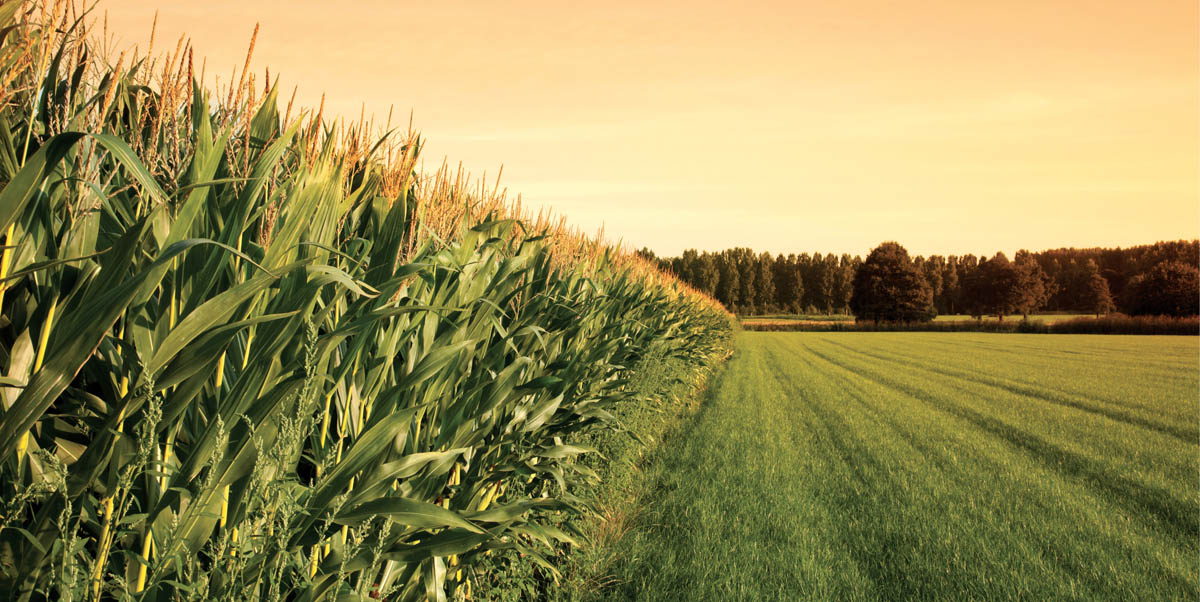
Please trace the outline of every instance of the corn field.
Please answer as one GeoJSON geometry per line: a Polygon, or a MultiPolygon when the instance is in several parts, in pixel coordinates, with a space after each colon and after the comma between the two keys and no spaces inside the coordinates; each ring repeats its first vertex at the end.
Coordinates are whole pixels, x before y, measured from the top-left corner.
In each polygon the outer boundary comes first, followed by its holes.
{"type": "Polygon", "coordinates": [[[118,54],[105,46],[91,16],[71,3],[7,2],[0,6],[0,376],[0,591],[18,600],[439,600],[471,597],[471,577],[481,555],[514,551],[553,574],[550,551],[579,537],[564,518],[589,509],[572,491],[597,475],[576,460],[591,451],[578,438],[592,429],[618,428],[621,404],[635,403],[624,382],[641,360],[658,354],[705,358],[730,329],[724,309],[633,256],[544,215],[528,216],[496,186],[444,169],[428,176],[417,171],[420,136],[365,124],[326,123],[322,110],[303,111],[279,100],[279,85],[248,71],[210,89],[185,39],[158,55],[118,54]]]}

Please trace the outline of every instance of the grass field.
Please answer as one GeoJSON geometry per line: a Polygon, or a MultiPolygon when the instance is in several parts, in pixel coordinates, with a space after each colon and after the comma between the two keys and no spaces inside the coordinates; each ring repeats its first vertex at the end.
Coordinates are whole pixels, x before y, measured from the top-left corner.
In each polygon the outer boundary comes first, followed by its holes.
{"type": "MultiPolygon", "coordinates": [[[[1083,317],[1094,317],[1094,314],[1033,314],[1028,316],[1028,320],[1039,322],[1051,323],[1083,317]]],[[[969,315],[959,314],[937,315],[934,321],[958,321],[975,320],[975,318],[969,315]]],[[[1016,316],[1006,316],[1004,321],[1019,321],[1025,318],[1017,314],[1016,316]]],[[[994,321],[997,319],[993,316],[984,317],[984,321],[994,321]]]]}
{"type": "Polygon", "coordinates": [[[736,353],[695,421],[671,438],[646,469],[650,485],[642,514],[618,544],[600,582],[600,598],[651,600],[1158,600],[1191,600],[1197,596],[1197,339],[1191,337],[1073,336],[913,333],[743,333],[736,353]]]}
{"type": "Polygon", "coordinates": [[[740,317],[743,322],[784,322],[791,321],[824,322],[853,321],[853,316],[848,314],[763,314],[765,315],[744,316],[740,317]]]}
{"type": "MultiPolygon", "coordinates": [[[[758,323],[831,322],[853,322],[854,316],[846,314],[769,314],[771,315],[746,316],[741,318],[741,322],[754,324],[758,323]]],[[[1093,314],[1035,314],[1027,317],[1032,321],[1051,323],[1083,317],[1093,317],[1093,314]]],[[[935,316],[935,321],[966,321],[976,319],[969,315],[955,314],[935,316]]],[[[1023,316],[1008,316],[1006,321],[1020,321],[1023,316]]],[[[988,317],[984,320],[995,321],[996,317],[988,317]]]]}

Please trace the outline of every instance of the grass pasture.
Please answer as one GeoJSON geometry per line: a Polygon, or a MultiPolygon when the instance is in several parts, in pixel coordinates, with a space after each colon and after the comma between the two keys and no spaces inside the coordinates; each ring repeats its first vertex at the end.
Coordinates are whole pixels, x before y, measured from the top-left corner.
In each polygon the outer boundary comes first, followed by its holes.
{"type": "Polygon", "coordinates": [[[842,314],[837,313],[833,314],[768,314],[748,316],[744,316],[741,318],[743,322],[792,322],[796,321],[807,322],[830,322],[853,321],[853,316],[849,314],[842,314]]]}
{"type": "Polygon", "coordinates": [[[649,484],[642,515],[623,537],[595,583],[608,583],[597,598],[652,600],[1194,600],[1197,590],[1197,339],[1190,337],[905,333],[746,333],[704,408],[645,471],[649,484]]]}
{"type": "MultiPolygon", "coordinates": [[[[741,318],[742,324],[778,324],[811,323],[854,322],[854,316],[847,314],[768,314],[766,315],[746,316],[741,318]]],[[[1054,313],[1052,314],[1033,314],[1028,316],[1028,320],[1049,324],[1084,317],[1092,317],[1092,314],[1066,314],[1054,313]]],[[[974,317],[963,314],[938,315],[933,320],[937,322],[950,322],[975,321],[974,317]]],[[[1007,316],[1006,321],[1021,321],[1024,316],[1007,316]]],[[[995,321],[996,317],[987,317],[984,321],[995,321]]]]}
{"type": "MultiPolygon", "coordinates": [[[[1049,324],[1079,318],[1094,317],[1094,314],[1047,313],[1049,314],[1032,314],[1027,317],[1028,321],[1041,322],[1049,324]]],[[[939,315],[934,318],[935,321],[950,321],[948,322],[975,320],[975,317],[965,314],[947,314],[945,315],[939,315]]],[[[1021,321],[1026,316],[1016,315],[1014,316],[1006,316],[1004,321],[1021,321]]],[[[983,319],[986,321],[996,321],[995,316],[988,316],[983,319]]]]}

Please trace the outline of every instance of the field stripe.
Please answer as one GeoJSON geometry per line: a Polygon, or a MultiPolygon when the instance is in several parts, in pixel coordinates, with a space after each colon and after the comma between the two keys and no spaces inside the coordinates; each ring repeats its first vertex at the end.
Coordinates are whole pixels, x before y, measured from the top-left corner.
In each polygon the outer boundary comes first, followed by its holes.
{"type": "MultiPolygon", "coordinates": [[[[893,554],[913,553],[907,547],[919,546],[921,562],[893,565],[885,561],[891,571],[875,571],[883,599],[929,598],[932,594],[913,582],[937,583],[946,576],[929,573],[930,567],[950,566],[963,555],[992,559],[979,566],[1032,565],[1044,581],[1066,584],[1075,583],[1095,592],[1111,585],[1104,577],[1084,570],[1086,566],[1067,551],[1058,549],[1053,538],[1037,540],[1037,549],[1029,549],[1019,558],[992,557],[994,549],[1026,549],[1029,545],[1027,533],[1017,533],[1004,524],[979,523],[979,517],[963,516],[960,524],[942,525],[930,532],[928,521],[891,524],[885,519],[862,521],[871,541],[893,550],[893,554]],[[1058,580],[1051,579],[1050,574],[1057,574],[1058,580]]],[[[961,464],[941,463],[936,471],[929,471],[925,465],[928,456],[906,454],[901,448],[875,450],[888,453],[888,458],[914,468],[903,476],[903,481],[877,482],[869,490],[874,504],[864,510],[875,517],[912,513],[917,515],[945,504],[952,504],[965,494],[972,505],[979,499],[978,488],[978,470],[966,470],[961,464]],[[914,491],[926,496],[935,491],[943,491],[931,500],[913,496],[914,491]],[[895,497],[899,493],[886,494],[905,490],[909,494],[895,497]],[[901,462],[911,457],[913,462],[901,462]]],[[[1027,495],[1018,483],[996,490],[997,498],[1024,499],[1027,495]]],[[[843,392],[847,385],[876,384],[846,372],[835,379],[843,392]]],[[[964,583],[989,580],[987,575],[973,575],[970,569],[958,565],[956,579],[964,583]]],[[[794,388],[799,395],[810,389],[823,390],[817,381],[806,380],[794,388]]],[[[1157,571],[1167,579],[1186,585],[1170,568],[1161,565],[1157,571]]],[[[824,381],[841,371],[818,369],[810,375],[824,381]]],[[[1003,469],[989,462],[982,470],[998,473],[1003,469]]],[[[873,439],[876,448],[887,447],[883,436],[873,439]]],[[[857,553],[871,557],[873,546],[867,545],[857,553]]],[[[1026,593],[1010,592],[1010,597],[1042,597],[1026,593]]],[[[909,443],[919,442],[919,434],[903,438],[909,443]]],[[[860,506],[838,503],[845,509],[863,510],[860,506]]],[[[904,392],[888,388],[891,394],[909,398],[904,392]]],[[[1047,597],[1058,598],[1066,595],[1059,591],[1047,597]]],[[[957,417],[950,417],[957,422],[948,428],[960,428],[957,417]]],[[[1029,510],[1015,512],[1018,517],[1029,510]]],[[[1043,587],[1047,584],[1037,584],[1030,587],[1043,587]]],[[[786,364],[775,363],[786,370],[786,364]]],[[[792,365],[800,363],[793,357],[792,365]]]]}
{"type": "MultiPolygon", "coordinates": [[[[947,448],[939,448],[925,441],[931,438],[927,428],[922,434],[916,431],[917,423],[912,423],[905,429],[898,420],[889,418],[885,408],[868,403],[871,394],[865,387],[874,383],[851,372],[839,370],[818,370],[809,375],[834,381],[861,406],[884,423],[917,453],[916,457],[922,462],[932,460],[937,469],[920,483],[907,483],[910,487],[932,491],[945,482],[958,491],[979,490],[978,477],[968,473],[959,457],[949,453],[947,448]]],[[[1037,571],[1047,579],[1052,570],[1064,584],[1083,579],[1091,592],[1101,591],[1109,585],[1105,580],[1089,575],[1083,564],[1065,550],[1060,549],[1054,539],[1040,540],[1038,544],[1048,552],[1044,555],[1035,550],[1029,550],[1024,561],[1035,563],[1044,556],[1051,566],[1042,566],[1037,571]]],[[[982,525],[965,529],[962,537],[955,540],[960,547],[969,535],[980,536],[985,545],[971,551],[986,556],[990,549],[1007,547],[1020,548],[1028,545],[1025,535],[1007,528],[996,529],[993,525],[982,525]]],[[[1003,473],[1003,466],[984,455],[976,455],[975,459],[986,463],[983,469],[994,474],[1003,473]]],[[[789,359],[772,352],[773,365],[784,371],[797,362],[795,354],[789,359]]],[[[803,395],[814,385],[812,381],[799,382],[794,380],[790,383],[794,395],[803,395]]],[[[884,599],[903,599],[914,596],[914,591],[891,591],[884,599]]],[[[959,429],[974,426],[954,416],[946,415],[956,422],[948,428],[959,429]]],[[[1181,581],[1165,566],[1160,568],[1161,573],[1186,587],[1186,580],[1181,581]]],[[[899,390],[888,388],[892,395],[901,396],[911,401],[921,402],[899,390]]],[[[872,509],[877,513],[885,514],[896,510],[885,506],[872,509]]],[[[913,505],[914,501],[894,500],[895,504],[913,505]]],[[[996,558],[996,564],[1010,564],[1011,560],[996,558]]],[[[920,530],[921,525],[910,525],[909,528],[920,530]]],[[[923,543],[928,554],[929,541],[923,543]]],[[[916,567],[918,573],[924,568],[916,567]]],[[[931,426],[928,422],[921,426],[931,426]]]]}
{"type": "Polygon", "coordinates": [[[860,365],[846,364],[810,347],[810,352],[831,363],[869,379],[904,392],[913,398],[925,402],[935,409],[952,414],[997,437],[1001,438],[1051,469],[1077,478],[1079,482],[1103,494],[1107,501],[1131,511],[1133,516],[1166,536],[1177,540],[1191,549],[1198,549],[1194,535],[1200,531],[1200,517],[1194,504],[1177,500],[1170,491],[1130,479],[1082,455],[1055,445],[1049,441],[1013,425],[938,396],[860,365]]]}
{"type": "MultiPolygon", "coordinates": [[[[951,362],[986,351],[992,360],[990,368],[999,372],[1014,372],[1023,377],[1045,370],[1049,366],[1059,366],[1064,372],[1111,378],[1113,369],[1120,369],[1122,378],[1132,379],[1146,386],[1159,388],[1164,382],[1175,385],[1194,385],[1196,381],[1196,339],[1191,337],[1055,335],[1052,345],[1006,341],[1014,337],[1004,334],[963,335],[953,340],[939,340],[936,346],[923,345],[922,356],[932,361],[951,362]],[[1147,353],[1146,344],[1152,345],[1156,353],[1147,353]],[[1111,361],[1115,355],[1122,360],[1115,364],[1111,361]],[[1128,338],[1137,339],[1138,343],[1129,343],[1128,338]]],[[[1089,386],[1085,381],[1076,381],[1080,388],[1071,392],[1097,396],[1116,403],[1123,403],[1122,399],[1108,397],[1106,391],[1089,386]]],[[[1019,339],[1039,335],[1014,335],[1019,339]]],[[[891,339],[892,347],[901,339],[891,339]]],[[[1059,383],[1068,387],[1076,382],[1059,383]]]]}
{"type": "MultiPolygon", "coordinates": [[[[1150,522],[1146,526],[1159,535],[1151,537],[1135,536],[1133,540],[1126,540],[1132,533],[1123,533],[1120,539],[1096,543],[1095,548],[1111,550],[1119,547],[1126,549],[1122,556],[1129,558],[1141,557],[1138,570],[1170,584],[1174,591],[1194,591],[1194,571],[1187,568],[1193,565],[1194,547],[1185,533],[1196,533],[1195,526],[1184,530],[1183,538],[1174,538],[1193,552],[1170,552],[1165,557],[1150,551],[1158,547],[1151,542],[1161,538],[1162,529],[1150,522]]],[[[1096,516],[1092,527],[1080,527],[1076,534],[1068,537],[1049,537],[1044,533],[1035,533],[1043,553],[1070,576],[1083,579],[1096,588],[1097,598],[1112,594],[1112,575],[1107,571],[1096,572],[1095,567],[1100,561],[1089,563],[1080,559],[1079,549],[1066,549],[1063,545],[1094,529],[1111,532],[1111,519],[1096,516]]],[[[1062,483],[1062,487],[1075,489],[1079,486],[1077,474],[1063,473],[1045,459],[1045,455],[1031,454],[1025,448],[1020,455],[1029,458],[1050,472],[1045,475],[1062,483]]],[[[1041,500],[1027,500],[1032,492],[1027,487],[1035,482],[1012,485],[1009,496],[1029,501],[1036,507],[1044,504],[1048,508],[1059,508],[1067,499],[1062,492],[1046,496],[1041,500]]],[[[993,426],[986,421],[969,420],[977,416],[960,412],[942,414],[950,417],[963,419],[972,431],[985,433],[994,440],[1012,446],[1012,442],[983,427],[993,426]]],[[[1092,504],[1078,507],[1083,513],[1073,520],[1078,521],[1095,508],[1111,504],[1112,488],[1097,491],[1100,495],[1092,504]]],[[[994,466],[986,466],[981,469],[992,477],[988,481],[972,483],[976,487],[991,485],[1006,472],[994,466]]],[[[838,368],[848,383],[863,379],[856,366],[849,368],[831,363],[838,368]]],[[[926,403],[923,395],[911,395],[911,389],[901,387],[895,391],[908,400],[926,403]]],[[[1049,484],[1049,492],[1061,486],[1049,484]]],[[[889,388],[896,383],[882,383],[889,388]]],[[[816,341],[816,337],[809,337],[806,341],[816,341]]],[[[1085,486],[1080,492],[1090,490],[1085,486]]],[[[927,420],[922,426],[930,426],[927,420]]],[[[1000,434],[1012,434],[1002,430],[1000,434]]],[[[923,424],[915,420],[913,424],[923,424]]]]}
{"type": "MultiPolygon", "coordinates": [[[[1197,591],[1197,527],[1188,501],[1194,496],[1195,446],[1145,428],[973,381],[856,353],[844,345],[888,356],[905,343],[914,358],[924,361],[943,339],[812,333],[746,333],[739,336],[738,349],[690,428],[665,444],[660,458],[646,471],[653,494],[639,504],[645,517],[618,543],[610,578],[621,585],[592,594],[605,600],[1111,600],[1116,601],[1185,599],[1197,591]],[[1178,450],[1190,450],[1170,466],[1157,467],[1178,450]],[[1092,431],[1112,431],[1093,438],[1082,436],[1092,431]]],[[[996,356],[984,348],[973,353],[988,362],[996,356]]],[[[971,360],[947,366],[957,371],[974,365],[971,360]]],[[[1052,336],[1039,343],[1053,349],[1052,336]]]]}
{"type": "MultiPolygon", "coordinates": [[[[1061,441],[1098,461],[1114,465],[1114,469],[1140,475],[1151,483],[1175,489],[1179,493],[1192,491],[1190,484],[1196,473],[1196,454],[1192,443],[1122,422],[1115,422],[1108,418],[1040,402],[1007,390],[988,388],[965,380],[925,374],[926,378],[917,380],[912,385],[919,389],[946,390],[943,395],[991,414],[1007,416],[1008,421],[1035,429],[1037,433],[1056,441],[1061,441]],[[1129,444],[1144,439],[1137,445],[1129,444]]],[[[922,374],[901,366],[894,370],[874,360],[864,360],[860,355],[846,361],[860,362],[912,380],[922,374]]],[[[1163,398],[1162,391],[1177,397],[1181,388],[1161,387],[1140,389],[1153,394],[1141,396],[1151,398],[1163,398]]],[[[810,339],[831,346],[827,339],[810,339]]],[[[969,361],[959,358],[959,365],[971,365],[969,361]]],[[[1072,373],[1062,373],[1061,377],[1074,378],[1072,373]]],[[[1036,374],[1031,374],[1029,379],[1036,380],[1036,374]]],[[[1196,391],[1194,384],[1189,390],[1196,391]]]]}
{"type": "Polygon", "coordinates": [[[1200,445],[1200,425],[1181,427],[1142,417],[1130,411],[1105,407],[1064,391],[1026,385],[1011,379],[987,375],[980,370],[957,370],[910,359],[891,354],[873,352],[831,340],[829,342],[850,352],[874,359],[914,368],[938,375],[967,380],[993,388],[1102,416],[1169,435],[1189,444],[1200,445]]]}

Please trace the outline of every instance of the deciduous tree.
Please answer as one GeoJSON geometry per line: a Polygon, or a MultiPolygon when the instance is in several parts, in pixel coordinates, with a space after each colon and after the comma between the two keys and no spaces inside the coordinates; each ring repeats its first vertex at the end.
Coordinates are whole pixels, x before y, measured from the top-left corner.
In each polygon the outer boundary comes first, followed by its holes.
{"type": "Polygon", "coordinates": [[[933,307],[932,292],[924,277],[913,263],[905,249],[896,242],[885,242],[873,250],[855,274],[850,307],[857,319],[894,322],[915,322],[932,320],[936,313],[933,307]]]}
{"type": "Polygon", "coordinates": [[[1195,266],[1177,262],[1163,262],[1144,273],[1134,277],[1129,283],[1125,311],[1132,315],[1166,315],[1177,316],[1196,315],[1200,309],[1200,273],[1195,266]]]}
{"type": "Polygon", "coordinates": [[[1015,272],[1016,288],[1012,293],[1014,301],[1013,310],[1027,318],[1029,314],[1033,313],[1045,306],[1049,296],[1052,284],[1031,253],[1025,250],[1021,250],[1016,254],[1013,266],[1015,272]]]}
{"type": "Polygon", "coordinates": [[[1088,291],[1091,310],[1099,317],[1112,311],[1115,309],[1114,304],[1107,280],[1096,271],[1089,278],[1088,291]]]}

